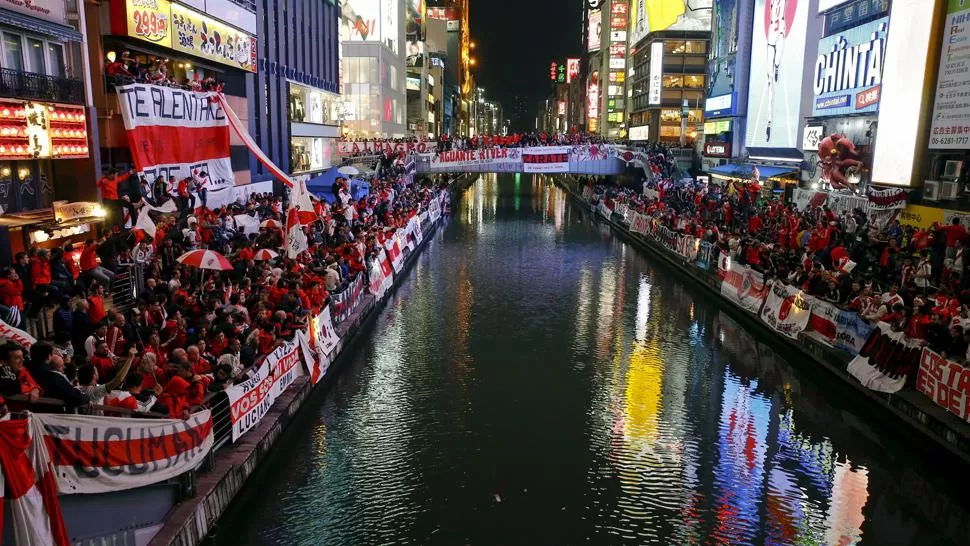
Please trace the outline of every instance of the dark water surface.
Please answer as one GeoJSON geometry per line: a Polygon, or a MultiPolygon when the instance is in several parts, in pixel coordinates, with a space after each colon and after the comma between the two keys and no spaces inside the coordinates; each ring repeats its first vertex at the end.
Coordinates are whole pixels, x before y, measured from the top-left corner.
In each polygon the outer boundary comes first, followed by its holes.
{"type": "Polygon", "coordinates": [[[220,544],[349,545],[783,544],[954,545],[970,543],[970,520],[965,498],[947,484],[967,469],[947,466],[901,439],[865,407],[850,402],[859,397],[806,362],[793,362],[747,332],[703,292],[682,284],[677,274],[617,239],[591,221],[550,181],[529,176],[502,175],[477,182],[454,208],[450,225],[439,231],[373,329],[364,335],[317,407],[283,438],[266,471],[260,472],[220,526],[220,544]]]}

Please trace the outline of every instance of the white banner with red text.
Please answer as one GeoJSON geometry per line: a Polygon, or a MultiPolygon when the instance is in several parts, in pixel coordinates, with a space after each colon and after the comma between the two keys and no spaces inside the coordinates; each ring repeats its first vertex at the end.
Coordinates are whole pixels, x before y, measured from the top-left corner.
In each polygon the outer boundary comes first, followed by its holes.
{"type": "Polygon", "coordinates": [[[721,287],[721,294],[731,302],[753,313],[758,313],[767,294],[767,290],[762,274],[746,266],[730,263],[730,269],[725,272],[721,287]]]}
{"type": "Polygon", "coordinates": [[[545,147],[522,148],[522,154],[523,172],[528,173],[560,173],[569,171],[569,159],[571,151],[571,147],[565,146],[549,146],[545,147]]]}
{"type": "Polygon", "coordinates": [[[921,351],[918,343],[908,339],[903,332],[893,331],[890,325],[884,322],[879,322],[868,337],[858,354],[849,363],[847,371],[868,389],[885,393],[896,393],[904,386],[907,374],[919,366],[921,351]]]}
{"type": "Polygon", "coordinates": [[[295,338],[278,347],[266,357],[248,379],[225,390],[229,400],[232,425],[232,441],[236,442],[240,437],[259,423],[272,406],[276,399],[280,395],[303,373],[299,363],[301,355],[299,340],[295,338]]]}
{"type": "Polygon", "coordinates": [[[643,235],[647,235],[650,230],[650,226],[651,218],[640,213],[633,213],[632,220],[630,224],[630,231],[643,235]]]}
{"type": "Polygon", "coordinates": [[[309,331],[309,340],[301,334],[300,338],[301,344],[307,344],[304,348],[304,355],[311,382],[315,385],[325,377],[340,339],[333,325],[329,304],[316,316],[311,319],[309,331]]]}
{"type": "Polygon", "coordinates": [[[369,286],[369,291],[379,301],[393,284],[393,268],[385,250],[382,248],[379,252],[377,259],[372,261],[368,272],[369,286]]]}
{"type": "Polygon", "coordinates": [[[338,142],[338,154],[343,155],[348,155],[369,154],[410,152],[422,154],[435,152],[437,149],[437,143],[433,141],[392,141],[372,140],[370,141],[349,142],[345,141],[338,142]]]}
{"type": "Polygon", "coordinates": [[[945,358],[931,349],[924,347],[922,351],[916,385],[917,389],[941,407],[952,413],[964,421],[970,422],[970,368],[965,365],[945,358]]]}
{"type": "Polygon", "coordinates": [[[761,312],[761,318],[763,322],[776,331],[796,340],[799,333],[805,330],[808,325],[812,311],[813,298],[806,295],[800,290],[779,281],[773,281],[768,289],[761,312]]]}
{"type": "Polygon", "coordinates": [[[161,482],[178,476],[199,466],[211,450],[214,440],[211,412],[205,409],[192,415],[187,419],[149,419],[78,415],[36,414],[44,428],[44,439],[56,472],[57,489],[60,494],[91,494],[125,490],[161,482]]]}
{"type": "Polygon", "coordinates": [[[400,273],[403,269],[403,256],[401,247],[396,236],[390,236],[384,240],[384,247],[388,257],[389,258],[395,274],[400,273]]]}
{"type": "Polygon", "coordinates": [[[488,149],[443,151],[431,156],[431,169],[464,168],[483,166],[501,170],[503,166],[516,167],[521,163],[522,150],[513,148],[486,148],[488,149]]]}
{"type": "Polygon", "coordinates": [[[26,350],[38,341],[28,333],[20,329],[10,325],[1,319],[0,320],[0,336],[10,342],[14,342],[18,344],[26,350]]]}
{"type": "Polygon", "coordinates": [[[206,172],[211,180],[207,190],[214,191],[234,186],[234,177],[230,159],[230,143],[229,122],[221,101],[215,93],[190,91],[164,86],[145,84],[133,84],[116,87],[119,105],[135,169],[150,181],[161,175],[166,179],[173,176],[178,180],[193,176],[197,172],[206,172]]]}

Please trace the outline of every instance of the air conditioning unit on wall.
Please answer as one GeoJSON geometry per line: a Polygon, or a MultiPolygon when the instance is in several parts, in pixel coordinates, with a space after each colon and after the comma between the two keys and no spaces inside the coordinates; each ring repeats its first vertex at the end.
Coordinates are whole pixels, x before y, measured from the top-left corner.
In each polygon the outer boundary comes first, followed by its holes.
{"type": "Polygon", "coordinates": [[[940,185],[939,181],[925,180],[923,188],[923,199],[927,201],[938,201],[940,198],[940,185]]]}
{"type": "Polygon", "coordinates": [[[941,186],[940,199],[945,200],[954,200],[958,198],[959,188],[958,183],[954,180],[946,180],[941,182],[941,186]]]}
{"type": "Polygon", "coordinates": [[[945,161],[945,166],[942,178],[948,180],[958,180],[962,172],[963,161],[951,160],[945,161]]]}

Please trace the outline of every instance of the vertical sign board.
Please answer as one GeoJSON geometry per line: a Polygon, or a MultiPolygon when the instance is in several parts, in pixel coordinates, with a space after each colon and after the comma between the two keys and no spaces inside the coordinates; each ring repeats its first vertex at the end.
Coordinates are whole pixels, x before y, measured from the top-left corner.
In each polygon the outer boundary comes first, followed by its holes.
{"type": "Polygon", "coordinates": [[[970,43],[970,0],[949,0],[940,54],[941,55],[930,134],[929,149],[966,149],[970,140],[970,98],[966,91],[970,86],[970,57],[966,53],[970,43]]]}
{"type": "Polygon", "coordinates": [[[662,80],[663,74],[663,63],[664,45],[662,41],[657,41],[651,44],[650,71],[648,101],[650,105],[659,105],[661,102],[662,80]]]}

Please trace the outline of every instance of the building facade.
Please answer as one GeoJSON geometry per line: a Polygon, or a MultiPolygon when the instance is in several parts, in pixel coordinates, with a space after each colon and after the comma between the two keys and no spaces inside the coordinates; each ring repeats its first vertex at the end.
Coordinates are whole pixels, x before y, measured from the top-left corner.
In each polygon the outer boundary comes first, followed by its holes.
{"type": "Polygon", "coordinates": [[[405,29],[402,18],[404,11],[404,0],[348,0],[343,3],[341,15],[341,32],[342,94],[349,113],[343,119],[343,135],[352,138],[398,138],[406,136],[406,94],[405,29]]]}
{"type": "Polygon", "coordinates": [[[631,139],[657,141],[676,146],[693,146],[702,135],[704,119],[703,115],[706,92],[706,61],[709,42],[709,33],[704,31],[661,31],[651,33],[633,47],[632,60],[629,119],[631,139]]]}
{"type": "MultiPolygon", "coordinates": [[[[340,135],[340,123],[345,111],[339,93],[339,44],[340,4],[335,0],[256,0],[258,29],[262,38],[258,45],[258,70],[248,94],[247,108],[251,113],[249,127],[253,138],[270,159],[286,172],[296,175],[312,175],[330,167],[336,159],[336,141],[340,135]]],[[[250,154],[249,163],[254,181],[271,180],[272,174],[250,154]]]]}
{"type": "Polygon", "coordinates": [[[0,228],[0,264],[9,264],[12,255],[33,246],[50,247],[83,237],[92,227],[81,218],[67,218],[60,223],[55,220],[52,207],[56,201],[94,198],[93,183],[97,169],[91,138],[96,129],[97,111],[90,102],[90,74],[84,53],[84,14],[77,11],[77,4],[63,0],[39,0],[27,3],[7,1],[0,3],[0,107],[0,212],[6,220],[0,228]]]}

